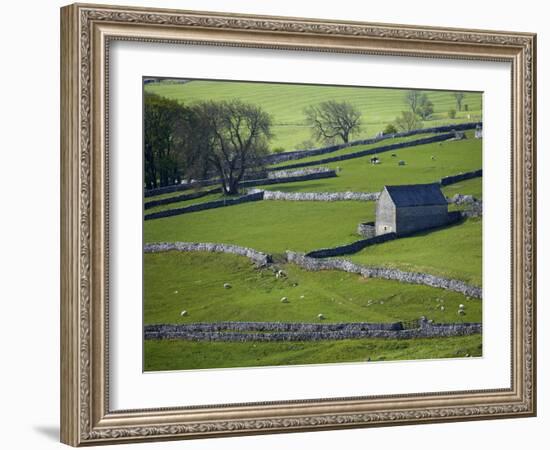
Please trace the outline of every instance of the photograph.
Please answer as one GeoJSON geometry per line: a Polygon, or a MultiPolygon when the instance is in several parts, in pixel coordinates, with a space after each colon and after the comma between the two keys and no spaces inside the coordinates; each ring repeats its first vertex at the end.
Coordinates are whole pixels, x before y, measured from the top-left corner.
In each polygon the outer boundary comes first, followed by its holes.
{"type": "Polygon", "coordinates": [[[378,364],[386,361],[483,358],[483,238],[483,92],[393,87],[277,83],[260,81],[157,77],[143,76],[143,368],[144,372],[328,364],[378,364]]]}

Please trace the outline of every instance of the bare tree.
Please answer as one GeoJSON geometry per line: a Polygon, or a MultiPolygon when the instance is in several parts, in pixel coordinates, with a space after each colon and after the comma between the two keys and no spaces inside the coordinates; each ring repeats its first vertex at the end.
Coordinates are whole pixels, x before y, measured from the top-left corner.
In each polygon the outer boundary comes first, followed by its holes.
{"type": "Polygon", "coordinates": [[[410,131],[421,128],[422,122],[419,117],[419,116],[415,114],[410,111],[402,111],[400,116],[395,119],[394,124],[398,130],[403,132],[410,131]]]}
{"type": "Polygon", "coordinates": [[[457,91],[452,94],[455,99],[458,111],[461,111],[462,109],[462,103],[465,96],[465,93],[463,92],[457,91]]]}
{"type": "Polygon", "coordinates": [[[201,134],[199,147],[194,152],[202,152],[202,160],[220,176],[224,193],[230,195],[237,194],[240,182],[248,171],[256,170],[261,166],[263,157],[268,153],[268,141],[271,137],[271,117],[258,106],[244,103],[238,100],[217,102],[209,101],[198,103],[193,108],[198,118],[198,127],[197,132],[201,134]]]}
{"type": "Polygon", "coordinates": [[[350,136],[361,130],[361,113],[350,102],[339,102],[332,100],[321,103],[315,106],[309,106],[304,111],[306,118],[306,123],[312,127],[312,135],[316,140],[331,141],[336,138],[341,138],[344,143],[349,142],[350,136]]]}
{"type": "Polygon", "coordinates": [[[418,90],[408,90],[405,94],[405,102],[409,107],[412,113],[416,115],[420,106],[421,102],[422,95],[422,91],[418,90]]]}

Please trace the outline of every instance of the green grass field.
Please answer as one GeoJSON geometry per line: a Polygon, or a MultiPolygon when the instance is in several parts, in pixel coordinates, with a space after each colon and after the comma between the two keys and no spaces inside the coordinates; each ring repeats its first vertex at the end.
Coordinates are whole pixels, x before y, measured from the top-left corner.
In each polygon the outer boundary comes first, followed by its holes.
{"type": "Polygon", "coordinates": [[[420,271],[463,280],[471,284],[481,286],[482,282],[482,219],[469,219],[462,223],[436,230],[419,233],[413,236],[399,239],[382,244],[370,246],[353,255],[349,255],[348,259],[361,264],[392,267],[410,271],[420,271]]]}
{"type": "MultiPolygon", "coordinates": [[[[237,244],[274,255],[277,267],[287,272],[287,278],[277,279],[272,267],[258,269],[246,257],[201,252],[144,254],[144,324],[243,321],[318,322],[318,314],[323,314],[326,322],[390,322],[415,320],[423,316],[441,323],[482,322],[482,302],[451,291],[378,279],[366,279],[358,275],[337,271],[310,272],[288,263],[282,256],[286,250],[303,252],[345,244],[358,240],[357,224],[375,219],[375,202],[349,201],[327,202],[260,201],[146,221],[143,225],[144,243],[181,241],[237,244]],[[458,304],[465,304],[466,316],[458,315],[458,304]],[[226,290],[223,283],[230,283],[232,287],[226,290]],[[281,302],[282,297],[288,297],[288,303],[281,302]]],[[[417,359],[482,356],[481,335],[463,337],[397,340],[376,339],[306,342],[248,342],[244,343],[171,341],[144,341],[144,370],[170,370],[417,359]]],[[[303,110],[305,106],[331,99],[352,101],[363,113],[366,127],[358,138],[373,136],[404,109],[403,90],[192,81],[185,84],[165,82],[147,85],[146,90],[187,103],[207,99],[215,100],[236,98],[259,105],[273,115],[275,137],[271,148],[280,146],[290,151],[310,136],[308,128],[303,125],[303,110]]],[[[338,170],[338,177],[264,186],[266,190],[293,192],[378,192],[386,185],[414,184],[436,182],[444,177],[482,168],[482,140],[473,138],[473,132],[467,132],[468,139],[419,146],[378,154],[382,164],[370,165],[370,156],[321,165],[338,170]],[[398,160],[404,160],[407,164],[399,167],[398,160]]],[[[345,258],[364,265],[390,267],[460,279],[477,286],[482,286],[482,219],[468,219],[454,225],[371,246],[345,258]]],[[[481,94],[466,94],[471,119],[461,112],[454,122],[446,118],[447,111],[455,104],[450,92],[428,92],[436,111],[433,120],[425,122],[425,126],[480,119],[481,94]]],[[[482,200],[482,177],[442,187],[444,195],[469,194],[482,200]]],[[[275,167],[333,156],[422,137],[418,136],[389,140],[369,146],[354,146],[331,154],[280,164],[275,167]]],[[[220,198],[216,193],[201,198],[152,208],[147,213],[202,203],[220,198]]],[[[178,192],[148,198],[143,201],[182,195],[178,192]]]]}
{"type": "Polygon", "coordinates": [[[355,233],[358,223],[374,219],[374,202],[347,201],[335,202],[305,202],[261,201],[159,219],[144,221],[144,242],[186,241],[193,242],[217,242],[241,245],[269,253],[282,253],[287,250],[306,251],[352,242],[360,237],[355,233]]]}
{"type": "MultiPolygon", "coordinates": [[[[271,149],[282,148],[287,151],[301,148],[302,141],[311,140],[310,129],[304,125],[303,108],[328,100],[349,101],[362,112],[363,129],[356,137],[364,138],[375,135],[403,111],[408,109],[404,102],[405,90],[400,89],[283,84],[194,80],[184,84],[167,81],[145,85],[145,90],[187,104],[207,99],[214,100],[230,100],[235,98],[258,105],[272,115],[274,124],[273,129],[274,137],[271,142],[271,149]]],[[[480,120],[481,116],[482,95],[478,93],[467,93],[463,103],[468,105],[469,112],[464,111],[457,113],[457,118],[452,120],[448,118],[448,110],[456,107],[451,91],[425,91],[434,105],[434,114],[432,119],[424,122],[424,127],[431,127],[451,123],[480,120]]]]}
{"type": "Polygon", "coordinates": [[[370,164],[370,156],[321,165],[333,169],[341,168],[337,177],[299,182],[265,186],[265,189],[278,190],[288,192],[362,191],[367,192],[378,192],[386,185],[415,184],[437,182],[444,176],[453,175],[478,169],[482,167],[482,142],[478,139],[460,140],[416,146],[391,152],[381,153],[379,157],[381,162],[378,166],[370,164]],[[406,161],[406,166],[398,166],[398,160],[406,161]]]}
{"type": "Polygon", "coordinates": [[[438,322],[456,322],[461,320],[457,313],[459,304],[465,304],[467,313],[463,321],[481,321],[481,301],[474,299],[467,300],[462,294],[441,289],[377,279],[365,279],[359,275],[338,271],[309,272],[291,264],[281,265],[289,276],[278,280],[271,269],[258,269],[245,257],[225,254],[168,252],[155,254],[145,254],[144,275],[144,320],[145,324],[242,321],[318,322],[317,315],[321,312],[325,317],[324,322],[390,322],[415,320],[423,316],[438,322]],[[225,289],[223,283],[230,283],[233,288],[225,289]],[[182,310],[189,311],[187,316],[179,316],[182,310]],[[288,303],[281,303],[281,297],[288,297],[288,303]],[[440,310],[443,303],[445,310],[440,310]]]}
{"type": "MultiPolygon", "coordinates": [[[[232,321],[316,322],[318,313],[323,313],[327,322],[357,322],[361,321],[388,322],[413,320],[425,315],[437,322],[481,321],[481,302],[450,291],[377,279],[365,279],[358,275],[336,271],[308,272],[288,263],[283,266],[289,277],[278,280],[271,269],[258,269],[243,257],[225,254],[169,252],[145,255],[144,324],[232,321]],[[467,314],[463,319],[456,314],[459,303],[465,304],[467,314]],[[280,303],[282,296],[288,297],[289,303],[280,303]],[[183,309],[189,312],[186,317],[179,316],[183,309]],[[226,282],[232,285],[232,289],[223,289],[226,282]]],[[[307,342],[208,343],[181,341],[145,341],[145,370],[188,369],[354,361],[408,359],[474,356],[481,355],[481,336],[469,336],[443,339],[395,340],[380,339],[307,342]]]]}
{"type": "Polygon", "coordinates": [[[246,342],[242,343],[196,342],[171,340],[145,341],[144,346],[144,371],[146,371],[245,367],[356,362],[448,358],[458,358],[467,356],[476,357],[482,356],[482,335],[434,339],[398,340],[381,339],[303,342],[246,342]]]}

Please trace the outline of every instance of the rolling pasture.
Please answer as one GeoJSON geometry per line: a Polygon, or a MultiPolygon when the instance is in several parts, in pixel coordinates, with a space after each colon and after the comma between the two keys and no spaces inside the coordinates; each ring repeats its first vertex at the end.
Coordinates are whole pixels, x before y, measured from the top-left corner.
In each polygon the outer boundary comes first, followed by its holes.
{"type": "MultiPolygon", "coordinates": [[[[323,313],[326,322],[388,322],[414,320],[421,316],[429,317],[438,322],[481,321],[482,305],[479,300],[468,299],[457,293],[425,286],[409,285],[380,279],[365,279],[358,275],[335,271],[309,272],[291,264],[281,265],[287,274],[287,278],[277,279],[271,269],[257,269],[244,257],[224,254],[167,252],[158,254],[146,254],[144,268],[144,324],[234,321],[250,321],[315,322],[318,313],[323,313]],[[467,312],[465,317],[457,316],[458,304],[464,304],[467,312]],[[281,303],[281,297],[288,297],[288,303],[281,303]],[[230,283],[232,287],[226,290],[223,283],[230,283]],[[182,310],[189,311],[186,316],[179,315],[182,310]]],[[[234,367],[354,361],[476,356],[481,356],[481,335],[473,336],[410,340],[378,339],[308,342],[253,342],[229,343],[174,341],[145,341],[145,370],[197,369],[215,367],[234,367]]]]}
{"type": "MultiPolygon", "coordinates": [[[[206,99],[215,100],[230,100],[234,98],[260,106],[273,116],[273,137],[271,144],[271,149],[282,149],[286,151],[303,148],[302,143],[311,139],[310,129],[304,123],[304,108],[327,100],[348,101],[361,110],[363,127],[360,138],[372,137],[381,131],[403,111],[408,109],[404,102],[405,90],[385,88],[351,87],[241,82],[193,80],[186,83],[175,83],[167,80],[159,83],[152,83],[145,85],[145,90],[187,104],[206,99]]],[[[455,101],[450,91],[425,91],[433,103],[435,111],[432,118],[424,122],[424,128],[452,123],[480,120],[482,97],[480,93],[466,93],[463,103],[468,105],[468,111],[457,112],[456,119],[449,119],[448,112],[451,108],[456,108],[455,101]]]]}
{"type": "MultiPolygon", "coordinates": [[[[235,244],[274,255],[274,267],[257,268],[245,257],[226,254],[199,252],[144,253],[144,324],[174,324],[229,321],[280,322],[319,322],[318,314],[323,314],[325,322],[380,322],[413,321],[422,316],[439,323],[482,322],[482,301],[448,290],[372,278],[335,270],[307,271],[284,260],[285,250],[304,252],[350,243],[359,239],[356,229],[359,223],[375,220],[375,201],[278,201],[265,200],[146,221],[142,224],[144,243],[184,241],[235,244]],[[285,277],[275,278],[275,269],[284,269],[285,277]],[[465,316],[458,314],[459,305],[465,305],[465,316]]],[[[434,358],[450,358],[482,355],[482,336],[478,335],[423,339],[365,339],[307,342],[194,342],[183,340],[148,340],[144,342],[144,370],[169,370],[434,358]]],[[[362,111],[366,129],[357,137],[373,136],[405,109],[402,89],[344,88],[235,82],[192,81],[184,84],[165,81],[146,85],[145,90],[187,103],[205,99],[217,100],[237,98],[261,106],[273,116],[275,137],[270,147],[292,150],[311,137],[303,121],[303,107],[330,99],[350,101],[362,111]]],[[[386,185],[414,184],[437,182],[443,177],[479,169],[482,165],[482,140],[473,138],[473,132],[467,132],[468,139],[423,145],[379,154],[380,164],[370,164],[370,156],[320,165],[337,170],[337,177],[264,186],[259,189],[290,192],[378,192],[386,185]]],[[[367,247],[343,258],[363,265],[387,267],[457,279],[479,287],[482,283],[482,218],[470,218],[453,225],[417,233],[411,236],[367,247]]],[[[427,92],[435,107],[434,119],[424,123],[425,127],[451,123],[446,112],[456,104],[450,92],[427,92]]],[[[470,194],[482,200],[482,177],[442,187],[443,195],[470,194]]],[[[323,158],[422,137],[418,136],[386,140],[374,145],[350,147],[331,154],[278,164],[274,168],[305,161],[315,162],[323,158]]],[[[479,120],[482,95],[470,93],[464,100],[472,117],[460,112],[454,123],[479,120]]],[[[204,197],[152,208],[147,213],[219,199],[221,194],[215,193],[204,197]]],[[[180,195],[173,193],[144,199],[148,201],[180,195]]]]}

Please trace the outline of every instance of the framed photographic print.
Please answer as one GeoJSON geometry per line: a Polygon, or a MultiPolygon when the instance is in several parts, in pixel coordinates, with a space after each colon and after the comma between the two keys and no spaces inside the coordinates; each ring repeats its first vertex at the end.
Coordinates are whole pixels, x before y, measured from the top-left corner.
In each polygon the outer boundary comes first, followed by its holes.
{"type": "Polygon", "coordinates": [[[105,6],[76,4],[61,9],[62,63],[62,342],[62,441],[73,446],[83,445],[527,416],[536,414],[535,345],[535,136],[536,36],[532,34],[105,6]]]}

